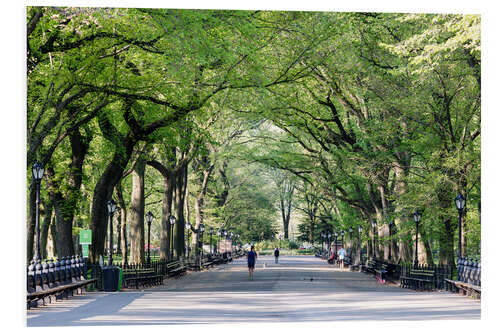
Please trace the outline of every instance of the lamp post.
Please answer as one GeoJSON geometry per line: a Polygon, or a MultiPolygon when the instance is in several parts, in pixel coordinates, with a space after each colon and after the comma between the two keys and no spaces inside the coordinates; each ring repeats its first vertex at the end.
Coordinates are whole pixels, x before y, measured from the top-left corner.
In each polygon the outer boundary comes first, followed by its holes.
{"type": "Polygon", "coordinates": [[[321,232],[321,238],[322,252],[324,249],[325,233],[323,232],[321,232]]]}
{"type": "Polygon", "coordinates": [[[185,226],[187,233],[187,248],[186,253],[188,258],[190,254],[190,245],[189,247],[190,242],[190,238],[191,226],[189,222],[188,221],[185,225],[185,226]]]}
{"type": "Polygon", "coordinates": [[[344,246],[344,230],[341,230],[341,238],[342,236],[341,244],[342,249],[344,246]]]}
{"type": "Polygon", "coordinates": [[[219,248],[222,233],[222,229],[220,229],[217,231],[218,239],[218,243],[219,245],[217,247],[217,254],[221,253],[220,252],[220,246],[219,248]]]}
{"type": "Polygon", "coordinates": [[[231,255],[233,251],[233,242],[234,236],[233,232],[230,232],[231,247],[231,255]]]}
{"type": "Polygon", "coordinates": [[[373,238],[372,245],[372,258],[375,258],[376,256],[376,247],[375,238],[376,228],[376,224],[375,220],[372,219],[371,221],[371,225],[373,230],[373,235],[372,240],[373,238]]]}
{"type": "Polygon", "coordinates": [[[418,228],[419,222],[421,218],[421,213],[417,211],[415,211],[413,215],[414,215],[414,219],[416,228],[415,249],[415,254],[414,265],[415,269],[418,265],[418,228]]]}
{"type": "Polygon", "coordinates": [[[330,256],[331,248],[331,237],[332,235],[330,231],[329,231],[327,235],[328,243],[328,252],[330,256]]]}
{"type": "Polygon", "coordinates": [[[153,215],[151,212],[152,211],[148,211],[146,215],[146,219],[148,227],[148,253],[147,262],[149,266],[151,262],[150,253],[150,230],[152,221],[154,216],[153,215]]]}
{"type": "Polygon", "coordinates": [[[335,250],[335,255],[337,252],[337,242],[338,232],[335,231],[334,233],[335,239],[334,238],[335,250]]]}
{"type": "Polygon", "coordinates": [[[352,237],[353,230],[352,226],[349,227],[349,231],[350,247],[349,245],[350,251],[349,251],[350,253],[350,257],[352,261],[352,248],[353,244],[352,237]]]}
{"type": "Polygon", "coordinates": [[[35,249],[33,257],[33,260],[36,262],[41,260],[40,249],[40,221],[39,223],[40,215],[39,209],[40,201],[40,186],[44,171],[43,165],[39,161],[32,165],[32,173],[36,188],[35,187],[36,193],[36,197],[35,220],[35,249]]]}
{"type": "Polygon", "coordinates": [[[362,254],[361,256],[362,248],[362,226],[360,225],[358,226],[359,240],[359,264],[361,264],[362,254]]]}
{"type": "Polygon", "coordinates": [[[205,230],[204,225],[202,222],[200,225],[200,229],[199,248],[200,254],[202,259],[203,255],[203,235],[205,230]]]}
{"type": "Polygon", "coordinates": [[[170,249],[171,247],[170,254],[170,258],[172,261],[173,257],[173,238],[174,240],[173,234],[174,226],[176,222],[176,220],[175,216],[171,215],[170,215],[169,219],[170,225],[170,249]]]}
{"type": "Polygon", "coordinates": [[[458,223],[459,228],[458,235],[458,258],[462,258],[462,222],[463,210],[465,207],[466,203],[466,199],[460,192],[457,197],[455,199],[455,204],[459,214],[458,223]]]}
{"type": "Polygon", "coordinates": [[[211,227],[209,228],[210,242],[210,255],[214,254],[213,253],[213,250],[212,252],[213,248],[212,240],[213,228],[211,227]]]}
{"type": "Polygon", "coordinates": [[[113,215],[116,208],[116,202],[112,199],[107,201],[107,206],[109,218],[109,249],[108,266],[112,265],[113,260],[112,255],[113,257],[113,227],[112,225],[113,215]]]}

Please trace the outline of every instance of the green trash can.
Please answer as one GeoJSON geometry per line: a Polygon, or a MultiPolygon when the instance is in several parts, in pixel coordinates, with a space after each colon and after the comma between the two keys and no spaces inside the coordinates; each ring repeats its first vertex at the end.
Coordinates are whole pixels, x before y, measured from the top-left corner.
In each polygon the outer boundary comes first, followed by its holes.
{"type": "Polygon", "coordinates": [[[118,291],[121,291],[122,287],[122,280],[123,272],[122,268],[119,268],[119,274],[118,287],[118,291]]]}

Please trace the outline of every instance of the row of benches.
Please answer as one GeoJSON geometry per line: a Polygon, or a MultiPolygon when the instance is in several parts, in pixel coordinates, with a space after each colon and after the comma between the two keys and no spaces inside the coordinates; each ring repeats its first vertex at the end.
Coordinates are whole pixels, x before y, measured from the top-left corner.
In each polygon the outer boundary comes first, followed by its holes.
{"type": "Polygon", "coordinates": [[[52,302],[54,300],[74,295],[74,291],[80,292],[88,285],[95,283],[98,280],[94,278],[87,278],[87,269],[86,264],[82,257],[78,256],[66,257],[56,261],[52,259],[46,260],[44,263],[32,261],[27,268],[27,305],[28,309],[41,303],[45,305],[46,301],[52,302]]]}
{"type": "Polygon", "coordinates": [[[451,285],[457,291],[462,294],[476,298],[480,298],[481,294],[481,264],[480,260],[476,259],[468,258],[459,258],[457,264],[457,280],[445,279],[445,281],[451,285]]]}
{"type": "MultiPolygon", "coordinates": [[[[45,305],[47,301],[50,302],[57,299],[66,298],[73,295],[74,291],[81,293],[87,285],[100,285],[101,267],[97,265],[92,266],[93,273],[89,274],[89,268],[84,259],[80,256],[73,256],[71,257],[65,257],[58,260],[49,259],[44,262],[32,262],[27,269],[27,305],[28,309],[34,306],[41,304],[45,305]]],[[[129,265],[118,265],[122,270],[122,288],[133,288],[148,287],[158,285],[162,285],[165,277],[174,277],[182,274],[189,269],[195,269],[193,263],[188,260],[184,264],[181,259],[172,261],[161,261],[150,264],[138,265],[133,264],[129,265]]],[[[225,263],[233,259],[229,255],[224,256],[206,256],[201,261],[201,267],[206,268],[218,264],[225,263]]],[[[238,256],[244,255],[241,253],[234,253],[238,256]]]]}

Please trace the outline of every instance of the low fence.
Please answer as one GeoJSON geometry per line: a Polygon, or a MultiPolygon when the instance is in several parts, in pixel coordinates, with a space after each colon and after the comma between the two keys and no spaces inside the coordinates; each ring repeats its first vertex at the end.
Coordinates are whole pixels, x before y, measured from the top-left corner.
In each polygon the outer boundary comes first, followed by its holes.
{"type": "MultiPolygon", "coordinates": [[[[481,263],[480,258],[475,257],[458,258],[456,267],[453,265],[443,265],[439,264],[435,265],[422,264],[418,264],[416,268],[420,270],[432,270],[436,272],[436,278],[434,282],[434,289],[438,290],[453,291],[457,290],[444,280],[456,280],[478,286],[481,286],[481,263]]],[[[408,276],[409,270],[415,268],[413,263],[394,264],[376,259],[375,260],[381,263],[387,264],[388,268],[388,278],[394,281],[399,281],[401,276],[408,276]]],[[[367,256],[362,256],[362,264],[366,264],[367,256]]]]}

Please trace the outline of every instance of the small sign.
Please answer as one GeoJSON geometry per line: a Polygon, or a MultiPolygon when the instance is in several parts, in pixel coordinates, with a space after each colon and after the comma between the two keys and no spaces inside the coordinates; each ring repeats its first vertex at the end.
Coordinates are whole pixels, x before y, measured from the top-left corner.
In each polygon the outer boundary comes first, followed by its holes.
{"type": "Polygon", "coordinates": [[[82,257],[87,258],[88,258],[89,250],[89,245],[87,244],[82,244],[82,257]]]}
{"type": "Polygon", "coordinates": [[[82,229],[81,231],[80,229],[79,242],[82,245],[86,244],[88,245],[92,243],[92,231],[90,230],[86,230],[82,229]]]}

